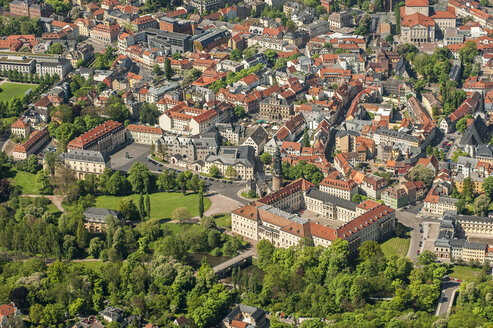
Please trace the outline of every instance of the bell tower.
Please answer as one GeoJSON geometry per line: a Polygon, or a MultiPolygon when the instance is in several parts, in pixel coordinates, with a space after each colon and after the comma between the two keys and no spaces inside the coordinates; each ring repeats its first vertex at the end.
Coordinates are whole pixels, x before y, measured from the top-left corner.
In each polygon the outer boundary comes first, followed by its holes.
{"type": "Polygon", "coordinates": [[[278,146],[274,155],[273,162],[273,180],[272,187],[273,191],[278,191],[282,186],[283,180],[282,165],[281,154],[278,146]]]}

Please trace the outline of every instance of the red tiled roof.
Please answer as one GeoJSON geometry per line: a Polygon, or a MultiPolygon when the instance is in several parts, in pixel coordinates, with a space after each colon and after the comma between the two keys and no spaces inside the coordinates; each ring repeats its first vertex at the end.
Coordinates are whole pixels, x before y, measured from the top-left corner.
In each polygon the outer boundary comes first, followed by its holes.
{"type": "Polygon", "coordinates": [[[85,147],[89,144],[105,137],[109,134],[119,129],[123,129],[123,125],[121,123],[114,121],[110,120],[105,122],[93,129],[74,139],[70,141],[67,147],[69,149],[86,149],[85,147]]]}
{"type": "Polygon", "coordinates": [[[164,132],[164,130],[159,127],[154,127],[142,125],[129,124],[127,127],[128,130],[134,132],[142,132],[146,133],[162,135],[164,132]]]}

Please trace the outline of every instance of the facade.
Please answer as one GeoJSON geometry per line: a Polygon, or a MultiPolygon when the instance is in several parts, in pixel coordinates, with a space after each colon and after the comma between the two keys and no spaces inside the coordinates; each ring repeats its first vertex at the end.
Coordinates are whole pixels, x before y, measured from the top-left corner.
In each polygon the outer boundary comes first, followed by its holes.
{"type": "Polygon", "coordinates": [[[305,192],[304,198],[306,209],[318,214],[327,219],[348,222],[356,218],[359,214],[356,210],[356,206],[357,204],[323,192],[315,188],[312,188],[305,192]]]}
{"type": "Polygon", "coordinates": [[[222,176],[228,176],[226,174],[228,167],[233,167],[237,173],[237,178],[244,180],[252,179],[255,173],[255,149],[250,146],[232,146],[228,147],[220,147],[218,153],[207,156],[205,160],[204,173],[208,173],[212,166],[216,166],[219,170],[222,176]]]}
{"type": "Polygon", "coordinates": [[[125,130],[123,124],[110,120],[74,139],[70,141],[67,147],[68,151],[75,150],[93,150],[105,153],[110,152],[126,141],[125,130]]]}
{"type": "Polygon", "coordinates": [[[401,32],[401,37],[403,42],[412,43],[420,43],[431,42],[435,41],[436,25],[434,20],[418,12],[410,15],[403,18],[401,24],[402,25],[401,32]]]}
{"type": "Polygon", "coordinates": [[[110,24],[103,25],[105,24],[99,24],[95,26],[94,26],[91,31],[90,33],[90,37],[101,41],[105,44],[108,44],[113,42],[117,40],[118,36],[120,33],[120,27],[118,24],[108,25],[110,24]]]}
{"type": "Polygon", "coordinates": [[[243,143],[242,145],[247,146],[252,146],[255,150],[255,155],[259,155],[264,151],[264,147],[267,141],[268,135],[267,133],[262,126],[259,125],[247,138],[243,143]]]}
{"type": "Polygon", "coordinates": [[[30,155],[34,153],[49,140],[48,128],[43,129],[32,132],[28,139],[24,143],[16,145],[13,150],[13,156],[15,160],[21,160],[25,159],[30,155]]]}
{"type": "Polygon", "coordinates": [[[56,74],[62,79],[65,78],[68,73],[72,70],[72,66],[70,61],[66,59],[62,58],[55,62],[40,62],[36,63],[36,73],[41,76],[49,75],[52,76],[56,74]]]}
{"type": "Polygon", "coordinates": [[[294,114],[294,102],[288,100],[282,99],[278,99],[274,96],[268,97],[270,98],[265,99],[260,102],[259,111],[259,117],[264,119],[271,120],[289,120],[294,114]]]}
{"type": "Polygon", "coordinates": [[[149,144],[155,144],[159,138],[163,137],[164,130],[159,127],[154,127],[142,125],[129,124],[127,127],[132,139],[136,143],[149,144]]]}
{"type": "Polygon", "coordinates": [[[446,196],[434,195],[430,192],[424,200],[424,205],[423,210],[431,214],[439,216],[443,215],[447,212],[456,212],[456,204],[459,200],[457,199],[446,196]]]}
{"type": "Polygon", "coordinates": [[[90,232],[99,233],[104,232],[106,224],[105,219],[108,216],[114,216],[124,224],[124,218],[121,212],[114,210],[99,208],[89,207],[91,208],[86,209],[84,213],[84,225],[86,229],[90,232]]]}
{"type": "Polygon", "coordinates": [[[350,202],[352,198],[358,191],[358,187],[355,181],[351,179],[346,179],[338,172],[333,172],[330,174],[321,181],[319,187],[322,192],[341,198],[350,202]]]}
{"type": "Polygon", "coordinates": [[[0,58],[0,71],[7,71],[11,70],[23,73],[34,73],[36,68],[36,60],[27,58],[22,56],[5,56],[0,58]]]}
{"type": "Polygon", "coordinates": [[[74,174],[77,179],[83,179],[88,174],[93,174],[98,175],[102,174],[105,168],[110,168],[110,159],[99,151],[87,150],[72,150],[70,152],[62,153],[58,156],[58,164],[70,169],[74,174]]]}
{"type": "Polygon", "coordinates": [[[206,109],[199,109],[187,106],[183,103],[181,103],[166,112],[159,117],[159,125],[163,130],[172,132],[183,135],[198,135],[211,129],[217,123],[222,123],[225,116],[220,110],[213,108],[208,110],[206,109]]]}

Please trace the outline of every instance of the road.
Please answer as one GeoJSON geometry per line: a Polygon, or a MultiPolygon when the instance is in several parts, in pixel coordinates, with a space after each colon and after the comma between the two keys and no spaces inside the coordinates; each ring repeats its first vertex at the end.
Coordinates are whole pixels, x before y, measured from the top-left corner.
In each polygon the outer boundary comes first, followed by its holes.
{"type": "Polygon", "coordinates": [[[443,282],[441,286],[442,288],[441,294],[439,300],[437,307],[436,316],[441,316],[448,317],[449,312],[449,308],[453,305],[453,303],[455,296],[455,291],[460,287],[460,283],[453,281],[446,281],[448,282],[443,282]]]}

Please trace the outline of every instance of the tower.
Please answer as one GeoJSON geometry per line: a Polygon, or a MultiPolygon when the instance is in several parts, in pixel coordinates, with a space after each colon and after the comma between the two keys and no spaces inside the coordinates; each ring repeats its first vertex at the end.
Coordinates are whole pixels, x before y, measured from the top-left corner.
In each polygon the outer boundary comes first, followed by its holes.
{"type": "Polygon", "coordinates": [[[273,164],[273,179],[272,187],[273,191],[278,191],[282,186],[283,179],[282,166],[281,154],[279,149],[280,148],[276,147],[276,151],[274,155],[273,164]]]}

